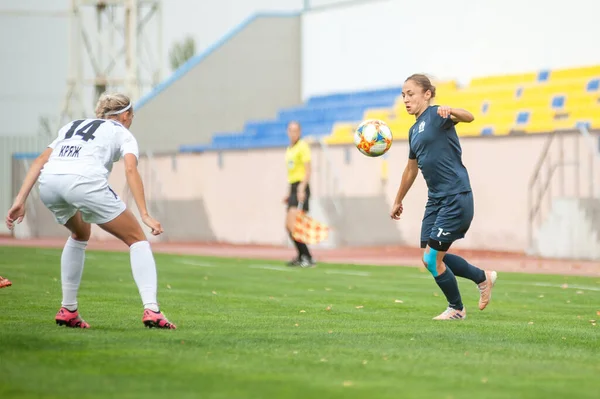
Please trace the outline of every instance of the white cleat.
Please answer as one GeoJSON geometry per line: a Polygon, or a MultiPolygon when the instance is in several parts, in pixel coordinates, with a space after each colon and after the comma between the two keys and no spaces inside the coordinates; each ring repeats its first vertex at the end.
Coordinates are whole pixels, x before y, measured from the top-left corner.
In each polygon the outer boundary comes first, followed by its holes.
{"type": "Polygon", "coordinates": [[[448,307],[443,313],[433,318],[433,320],[462,320],[466,319],[466,308],[463,307],[463,310],[458,310],[448,307]]]}

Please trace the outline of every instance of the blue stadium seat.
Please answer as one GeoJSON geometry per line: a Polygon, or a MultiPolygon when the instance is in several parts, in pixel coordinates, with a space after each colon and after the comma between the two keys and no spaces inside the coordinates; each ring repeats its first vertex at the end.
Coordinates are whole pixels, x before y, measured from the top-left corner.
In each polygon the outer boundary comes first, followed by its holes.
{"type": "Polygon", "coordinates": [[[518,113],[516,119],[516,124],[525,124],[529,121],[530,113],[531,112],[526,111],[522,111],[518,113]]]}
{"type": "Polygon", "coordinates": [[[598,91],[600,87],[600,79],[593,79],[589,81],[586,87],[586,91],[588,92],[591,92],[598,91]]]}
{"type": "Polygon", "coordinates": [[[494,134],[493,129],[492,127],[484,127],[481,131],[481,135],[484,136],[492,135],[494,134]]]}
{"type": "Polygon", "coordinates": [[[565,96],[563,95],[557,95],[552,98],[551,105],[552,109],[560,109],[564,108],[565,102],[565,96]]]}
{"type": "Polygon", "coordinates": [[[304,136],[311,136],[318,137],[331,134],[334,124],[339,121],[361,121],[366,110],[370,108],[383,108],[393,106],[397,99],[401,94],[401,87],[390,88],[323,95],[311,97],[301,106],[290,107],[279,110],[276,120],[253,120],[246,123],[242,132],[236,132],[214,133],[210,145],[189,145],[181,147],[181,151],[186,152],[218,150],[241,148],[260,148],[288,146],[287,125],[290,121],[295,120],[301,123],[304,136]]]}
{"type": "Polygon", "coordinates": [[[546,70],[538,71],[537,82],[547,82],[550,76],[550,71],[546,70]]]}

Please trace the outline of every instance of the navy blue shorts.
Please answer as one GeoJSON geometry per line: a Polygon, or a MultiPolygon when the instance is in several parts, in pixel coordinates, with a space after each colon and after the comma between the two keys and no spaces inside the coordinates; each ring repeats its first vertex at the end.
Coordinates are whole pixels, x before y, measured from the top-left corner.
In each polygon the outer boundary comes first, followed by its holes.
{"type": "Polygon", "coordinates": [[[421,235],[421,248],[425,248],[429,240],[439,241],[440,245],[445,244],[450,244],[456,240],[464,238],[471,224],[474,214],[474,204],[472,192],[465,192],[442,198],[429,198],[426,207],[422,222],[421,235]]]}

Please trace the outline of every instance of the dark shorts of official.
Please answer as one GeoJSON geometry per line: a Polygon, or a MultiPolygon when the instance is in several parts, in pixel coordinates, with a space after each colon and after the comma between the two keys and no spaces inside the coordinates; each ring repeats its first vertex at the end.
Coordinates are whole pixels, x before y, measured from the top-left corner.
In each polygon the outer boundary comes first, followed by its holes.
{"type": "MultiPolygon", "coordinates": [[[[288,209],[292,207],[298,207],[298,201],[297,192],[298,186],[301,182],[295,182],[290,185],[290,191],[288,201],[288,209]]],[[[307,183],[306,189],[306,193],[305,200],[303,204],[303,208],[304,212],[308,212],[309,210],[310,191],[310,187],[307,183]]]]}
{"type": "Polygon", "coordinates": [[[446,252],[454,241],[464,238],[471,224],[474,214],[474,204],[473,195],[471,191],[440,198],[429,198],[426,207],[422,223],[421,232],[421,248],[425,248],[429,243],[432,248],[446,252]]]}

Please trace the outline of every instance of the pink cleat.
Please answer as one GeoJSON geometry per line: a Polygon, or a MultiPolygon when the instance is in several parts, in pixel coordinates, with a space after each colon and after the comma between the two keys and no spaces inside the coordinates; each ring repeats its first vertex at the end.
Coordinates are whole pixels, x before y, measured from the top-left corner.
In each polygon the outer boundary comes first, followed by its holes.
{"type": "Polygon", "coordinates": [[[448,307],[443,313],[433,318],[433,320],[464,320],[466,317],[466,308],[463,308],[463,310],[459,310],[448,307]]]}
{"type": "Polygon", "coordinates": [[[143,314],[143,318],[142,320],[145,326],[149,328],[175,329],[177,327],[169,321],[161,312],[155,312],[150,309],[145,309],[143,314]]]}
{"type": "Polygon", "coordinates": [[[79,315],[77,310],[72,312],[62,306],[55,318],[56,322],[59,326],[63,326],[74,328],[90,328],[89,324],[84,321],[79,315]]]}
{"type": "Polygon", "coordinates": [[[492,293],[492,289],[495,284],[497,277],[497,273],[494,271],[485,271],[486,280],[479,284],[478,283],[478,288],[480,292],[479,307],[480,310],[484,310],[486,306],[487,306],[491,299],[492,293]]]}
{"type": "Polygon", "coordinates": [[[3,288],[8,287],[12,285],[12,282],[9,280],[0,276],[0,288],[3,288]]]}

